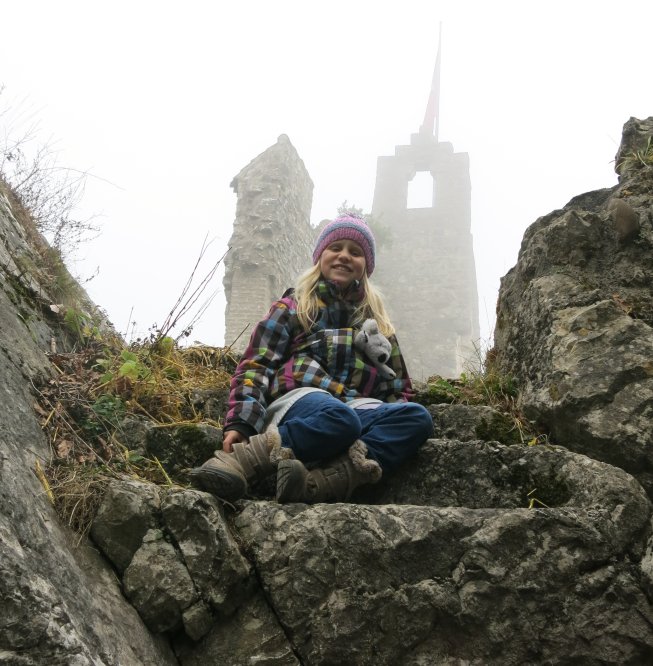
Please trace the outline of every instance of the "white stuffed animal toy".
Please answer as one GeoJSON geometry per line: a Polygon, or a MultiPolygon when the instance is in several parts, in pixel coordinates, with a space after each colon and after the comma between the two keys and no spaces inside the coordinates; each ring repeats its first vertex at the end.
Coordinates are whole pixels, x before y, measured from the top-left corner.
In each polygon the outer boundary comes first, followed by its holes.
{"type": "Polygon", "coordinates": [[[364,353],[385,379],[394,379],[396,374],[386,363],[390,357],[392,346],[388,339],[380,333],[376,319],[367,319],[363,324],[360,331],[354,336],[354,346],[364,353]]]}

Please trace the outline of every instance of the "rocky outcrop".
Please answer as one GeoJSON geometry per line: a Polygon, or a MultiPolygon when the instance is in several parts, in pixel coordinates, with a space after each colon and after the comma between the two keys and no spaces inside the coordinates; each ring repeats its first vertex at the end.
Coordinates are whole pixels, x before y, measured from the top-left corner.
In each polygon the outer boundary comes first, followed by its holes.
{"type": "Polygon", "coordinates": [[[478,405],[452,404],[429,404],[427,408],[433,419],[435,431],[444,439],[455,439],[464,441],[480,439],[488,441],[496,441],[507,444],[514,444],[521,443],[521,436],[518,423],[508,415],[488,406],[478,405]]]}
{"type": "Polygon", "coordinates": [[[642,577],[632,545],[647,532],[651,506],[641,488],[629,475],[565,451],[434,441],[422,450],[419,462],[426,467],[424,476],[413,471],[397,479],[399,486],[384,497],[392,504],[280,507],[270,503],[251,503],[236,517],[236,526],[249,544],[264,587],[303,664],[439,664],[644,663],[653,652],[652,610],[640,583],[642,577]],[[527,509],[525,500],[536,482],[539,493],[551,492],[551,508],[527,509]],[[408,482],[417,480],[434,479],[411,492],[408,482]],[[398,504],[398,500],[419,500],[419,504],[398,504]]]}
{"type": "Polygon", "coordinates": [[[193,641],[201,638],[212,627],[214,614],[224,616],[231,614],[249,596],[251,571],[225,521],[222,507],[216,499],[207,494],[194,491],[166,490],[147,483],[127,480],[113,484],[107,493],[92,527],[92,538],[123,577],[124,591],[151,630],[158,633],[183,630],[193,641]]]}
{"type": "MultiPolygon", "coordinates": [[[[125,482],[107,498],[96,524],[114,535],[103,543],[116,543],[134,520],[146,531],[123,577],[125,589],[151,630],[182,629],[187,637],[176,641],[181,664],[215,663],[248,664],[253,659],[276,664],[412,664],[643,663],[653,652],[653,611],[650,604],[651,566],[651,505],[641,486],[626,472],[555,446],[509,446],[479,441],[429,440],[414,461],[388,480],[357,495],[358,504],[280,505],[270,501],[242,501],[227,514],[204,492],[159,489],[160,502],[151,502],[151,485],[125,482]],[[133,500],[121,501],[121,494],[143,496],[140,505],[161,506],[156,529],[133,500]]],[[[121,550],[103,546],[104,552],[120,566],[121,550]]]]}
{"type": "Polygon", "coordinates": [[[624,125],[622,133],[622,137],[618,151],[615,157],[615,171],[622,177],[628,178],[628,174],[632,174],[641,169],[643,165],[641,157],[649,150],[653,142],[650,137],[653,135],[653,116],[643,120],[631,117],[624,125]]]}
{"type": "Polygon", "coordinates": [[[76,538],[60,523],[34,471],[37,464],[44,466],[50,457],[49,448],[33,408],[32,383],[52,372],[46,353],[54,343],[61,350],[69,344],[58,320],[54,319],[50,305],[61,302],[52,290],[53,277],[43,272],[44,260],[38,251],[46,246],[26,234],[24,227],[17,223],[7,197],[0,197],[0,374],[2,381],[0,392],[0,641],[0,663],[25,666],[58,665],[109,665],[134,666],[175,664],[176,660],[164,638],[149,632],[135,610],[125,599],[110,566],[86,542],[76,546],[76,538]]]}
{"type": "Polygon", "coordinates": [[[557,443],[618,466],[634,474],[653,496],[653,273],[653,164],[645,162],[644,154],[653,136],[653,118],[645,121],[630,120],[624,127],[625,139],[617,155],[618,186],[573,198],[565,207],[539,219],[526,231],[516,266],[503,278],[498,302],[495,342],[498,359],[503,370],[516,376],[521,386],[520,403],[527,415],[549,431],[557,443]]]}

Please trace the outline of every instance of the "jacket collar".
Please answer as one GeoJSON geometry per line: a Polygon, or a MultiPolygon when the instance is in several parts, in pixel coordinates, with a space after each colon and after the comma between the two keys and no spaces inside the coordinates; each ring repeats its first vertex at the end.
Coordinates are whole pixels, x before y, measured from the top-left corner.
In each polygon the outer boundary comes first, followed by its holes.
{"type": "Polygon", "coordinates": [[[361,282],[357,280],[353,282],[343,290],[335,282],[322,279],[321,278],[317,284],[317,293],[320,299],[328,304],[338,300],[356,303],[362,300],[364,296],[364,289],[361,282]]]}

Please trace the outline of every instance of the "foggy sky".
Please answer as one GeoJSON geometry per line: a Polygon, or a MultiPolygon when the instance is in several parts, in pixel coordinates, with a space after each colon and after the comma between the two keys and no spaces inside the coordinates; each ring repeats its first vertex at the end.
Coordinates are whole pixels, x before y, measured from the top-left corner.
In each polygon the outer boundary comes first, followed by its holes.
{"type": "MultiPolygon", "coordinates": [[[[626,119],[653,115],[648,31],[653,18],[653,4],[642,1],[525,3],[521,2],[329,1],[160,2],[89,2],[24,0],[3,6],[3,37],[0,41],[0,81],[7,87],[0,100],[19,110],[22,121],[38,119],[42,137],[60,150],[60,163],[91,172],[80,215],[97,214],[103,233],[84,247],[73,268],[82,278],[100,272],[86,287],[121,332],[126,330],[131,310],[139,332],[162,322],[190,273],[205,235],[213,239],[208,258],[215,260],[227,249],[237,199],[228,185],[235,174],[285,132],[298,151],[315,183],[312,223],[333,215],[344,200],[370,211],[378,156],[389,155],[419,129],[427,100],[437,46],[438,24],[443,21],[439,138],[471,156],[472,222],[479,288],[482,337],[490,338],[499,279],[514,265],[524,231],[536,218],[564,205],[573,195],[616,184],[613,160],[626,119]]],[[[224,301],[220,294],[190,338],[214,345],[224,343],[224,301]]],[[[221,291],[221,274],[213,285],[221,291]]]]}

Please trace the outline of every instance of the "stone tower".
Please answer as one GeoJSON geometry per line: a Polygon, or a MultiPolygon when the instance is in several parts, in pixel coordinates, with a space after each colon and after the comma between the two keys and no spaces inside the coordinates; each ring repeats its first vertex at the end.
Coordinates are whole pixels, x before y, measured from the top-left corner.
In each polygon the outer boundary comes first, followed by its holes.
{"type": "Polygon", "coordinates": [[[468,154],[454,152],[451,143],[438,141],[437,131],[440,55],[438,51],[432,88],[423,124],[419,133],[412,135],[410,145],[396,146],[395,155],[378,157],[372,217],[388,229],[390,238],[379,248],[375,281],[383,291],[411,376],[420,380],[436,373],[449,378],[458,377],[474,354],[480,338],[476,276],[471,229],[471,189],[468,154]],[[409,184],[422,171],[433,179],[430,206],[410,208],[408,201],[409,184]]]}
{"type": "Polygon", "coordinates": [[[314,235],[310,222],[310,212],[312,203],[313,183],[302,161],[286,135],[281,135],[275,144],[254,159],[236,175],[231,184],[237,195],[236,218],[225,261],[225,275],[223,281],[226,299],[225,324],[225,343],[241,354],[247,345],[253,325],[263,318],[273,301],[279,298],[288,287],[293,286],[298,275],[310,266],[314,235]]]}

